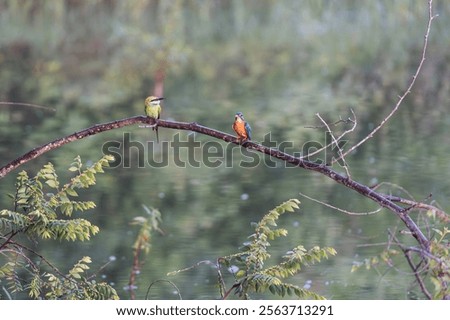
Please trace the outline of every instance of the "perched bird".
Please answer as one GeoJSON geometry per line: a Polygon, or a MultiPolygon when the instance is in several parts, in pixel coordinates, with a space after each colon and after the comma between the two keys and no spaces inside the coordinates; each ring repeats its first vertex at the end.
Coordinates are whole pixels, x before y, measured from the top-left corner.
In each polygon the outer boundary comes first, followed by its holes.
{"type": "MultiPolygon", "coordinates": [[[[160,97],[150,96],[145,99],[145,112],[148,117],[151,117],[155,119],[160,119],[162,109],[160,103],[164,98],[160,97]]],[[[155,125],[152,129],[156,131],[156,135],[157,141],[159,143],[158,131],[158,127],[156,123],[155,125]]]]}
{"type": "Polygon", "coordinates": [[[251,140],[251,129],[250,125],[246,122],[242,113],[238,111],[235,115],[235,120],[232,126],[233,130],[236,132],[239,141],[250,140],[251,140]]]}

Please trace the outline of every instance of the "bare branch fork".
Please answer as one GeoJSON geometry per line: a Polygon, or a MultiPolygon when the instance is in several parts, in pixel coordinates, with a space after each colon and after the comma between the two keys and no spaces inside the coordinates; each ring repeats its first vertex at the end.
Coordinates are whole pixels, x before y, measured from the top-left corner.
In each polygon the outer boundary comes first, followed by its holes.
{"type": "MultiPolygon", "coordinates": [[[[302,158],[309,158],[327,149],[335,144],[338,148],[340,157],[342,153],[342,148],[340,148],[339,143],[343,138],[346,135],[354,131],[357,125],[357,118],[352,108],[350,110],[352,114],[353,118],[348,117],[346,121],[341,118],[330,125],[335,126],[340,123],[352,123],[352,127],[346,130],[342,133],[336,138],[334,136],[331,129],[329,124],[321,117],[319,113],[315,114],[321,121],[325,125],[317,126],[308,126],[304,128],[310,128],[314,129],[321,128],[326,128],[328,133],[333,137],[332,141],[328,144],[320,148],[301,157],[302,158]]],[[[333,160],[332,163],[336,163],[336,160],[333,160]]],[[[344,162],[345,164],[345,159],[344,162]]]]}

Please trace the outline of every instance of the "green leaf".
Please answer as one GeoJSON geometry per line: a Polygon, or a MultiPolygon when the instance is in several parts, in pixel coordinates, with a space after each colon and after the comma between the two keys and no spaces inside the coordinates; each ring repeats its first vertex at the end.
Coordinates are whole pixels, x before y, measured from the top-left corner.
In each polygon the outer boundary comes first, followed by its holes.
{"type": "Polygon", "coordinates": [[[268,287],[270,292],[274,295],[278,294],[277,293],[276,286],[274,285],[269,285],[269,287],[268,287]]]}
{"type": "Polygon", "coordinates": [[[245,276],[246,273],[245,270],[239,270],[236,274],[236,278],[243,278],[241,277],[245,276]]]}
{"type": "Polygon", "coordinates": [[[55,188],[55,190],[58,186],[58,182],[55,180],[49,180],[45,181],[47,185],[48,185],[52,188],[55,188]]]}
{"type": "Polygon", "coordinates": [[[78,197],[78,193],[74,190],[72,188],[68,188],[65,190],[67,194],[74,197],[78,197]]]}
{"type": "Polygon", "coordinates": [[[81,279],[81,276],[77,273],[71,273],[71,276],[76,279],[81,279]]]}
{"type": "Polygon", "coordinates": [[[67,216],[71,217],[73,210],[73,204],[70,202],[64,202],[66,203],[62,203],[60,209],[61,207],[61,212],[67,216]]]}
{"type": "Polygon", "coordinates": [[[92,259],[88,256],[84,256],[80,261],[84,262],[85,263],[91,263],[92,261],[92,259]]]}

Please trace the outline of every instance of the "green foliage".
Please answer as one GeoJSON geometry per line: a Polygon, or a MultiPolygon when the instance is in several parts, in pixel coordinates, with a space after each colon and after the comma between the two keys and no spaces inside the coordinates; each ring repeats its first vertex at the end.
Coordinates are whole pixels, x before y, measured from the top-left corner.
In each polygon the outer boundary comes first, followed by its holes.
{"type": "Polygon", "coordinates": [[[51,163],[44,165],[33,178],[24,171],[20,172],[17,178],[15,195],[11,195],[12,201],[12,209],[4,209],[0,211],[0,230],[5,241],[0,245],[0,252],[8,261],[0,267],[0,283],[6,280],[8,290],[12,293],[27,291],[31,298],[66,299],[116,299],[117,295],[114,289],[105,283],[98,283],[83,276],[85,270],[89,269],[90,257],[83,257],[65,276],[61,273],[43,257],[20,243],[13,238],[22,234],[32,239],[47,239],[71,241],[83,241],[88,240],[99,231],[98,227],[83,218],[70,219],[75,211],[84,211],[95,207],[95,203],[91,201],[78,201],[73,199],[78,197],[77,189],[88,188],[96,183],[96,174],[104,172],[103,168],[108,166],[109,162],[114,159],[110,156],[105,156],[89,167],[83,170],[80,157],[76,158],[68,170],[77,173],[69,182],[61,186],[56,170],[51,163]],[[34,263],[32,259],[24,253],[25,250],[36,255],[54,270],[54,274],[41,271],[38,263],[34,263]],[[28,282],[23,280],[19,272],[26,271],[31,275],[28,282]]]}
{"type": "Polygon", "coordinates": [[[152,231],[157,231],[163,233],[159,226],[161,219],[161,214],[158,209],[150,208],[144,205],[143,206],[144,209],[148,215],[148,217],[140,216],[134,218],[131,224],[135,225],[140,227],[138,234],[135,241],[133,245],[133,249],[135,252],[139,252],[143,251],[147,254],[150,250],[151,246],[151,237],[152,231]]]}
{"type": "Polygon", "coordinates": [[[153,208],[149,208],[143,204],[143,208],[149,216],[139,216],[134,218],[131,224],[140,227],[135,241],[133,245],[133,264],[128,287],[130,292],[131,300],[136,298],[134,290],[137,286],[136,285],[136,277],[140,270],[143,264],[141,257],[142,254],[146,255],[149,253],[151,246],[151,241],[152,233],[155,231],[162,233],[164,232],[158,227],[161,222],[161,214],[158,209],[153,208]]]}
{"type": "Polygon", "coordinates": [[[249,238],[251,239],[250,243],[244,243],[242,252],[221,258],[220,261],[229,266],[233,260],[242,268],[236,273],[235,293],[241,298],[247,298],[250,292],[264,292],[268,289],[273,294],[283,297],[286,295],[294,295],[300,298],[304,298],[323,299],[323,297],[314,292],[305,289],[293,284],[287,283],[282,280],[298,273],[304,267],[319,262],[330,255],[336,255],[335,249],[328,247],[325,248],[315,247],[309,250],[300,245],[289,251],[282,257],[282,261],[275,265],[268,267],[263,266],[265,262],[270,256],[268,249],[270,245],[270,241],[282,236],[287,236],[288,232],[285,228],[277,228],[277,221],[282,214],[286,212],[294,212],[299,206],[300,201],[296,199],[291,199],[271,210],[255,225],[255,231],[249,238]]]}
{"type": "Polygon", "coordinates": [[[450,247],[450,231],[446,226],[441,229],[433,229],[436,235],[430,242],[430,250],[433,258],[429,259],[429,271],[430,281],[433,285],[434,290],[433,299],[450,299],[450,289],[448,285],[450,282],[450,257],[449,253],[450,247]]]}
{"type": "Polygon", "coordinates": [[[40,295],[40,287],[43,287],[48,290],[44,297],[47,299],[68,299],[72,300],[87,299],[92,299],[96,300],[105,299],[119,299],[115,289],[105,283],[98,283],[94,280],[90,280],[84,276],[85,271],[89,269],[89,265],[91,261],[90,257],[85,256],[75,264],[68,274],[64,275],[47,273],[43,275],[48,280],[44,283],[39,283],[43,280],[39,278],[33,279],[30,291],[30,296],[37,299],[40,295]],[[32,285],[35,279],[36,285],[32,285]]]}
{"type": "Polygon", "coordinates": [[[82,241],[88,240],[99,231],[98,227],[93,225],[85,219],[66,219],[72,216],[74,211],[84,211],[95,207],[95,203],[91,201],[77,201],[72,199],[78,197],[77,189],[88,188],[96,183],[95,174],[104,172],[103,167],[108,166],[108,161],[112,161],[111,156],[105,156],[90,167],[83,170],[81,161],[78,156],[68,171],[76,171],[77,175],[61,187],[55,169],[51,163],[44,165],[35,176],[30,178],[25,170],[19,173],[16,184],[16,192],[13,197],[13,210],[4,209],[0,211],[0,229],[14,233],[22,232],[32,237],[39,237],[45,239],[69,240],[73,241],[78,240],[82,241]],[[62,216],[64,219],[58,218],[62,216]]]}
{"type": "Polygon", "coordinates": [[[373,268],[377,268],[381,263],[384,263],[388,265],[393,265],[393,261],[392,260],[394,256],[397,256],[402,253],[398,250],[390,248],[388,248],[384,250],[378,255],[366,258],[361,261],[354,261],[351,270],[351,272],[355,272],[362,268],[363,267],[367,270],[369,270],[373,268]]]}
{"type": "MultiPolygon", "coordinates": [[[[248,299],[251,292],[260,293],[268,291],[273,294],[281,297],[294,295],[299,298],[303,298],[324,299],[324,297],[314,292],[290,283],[284,282],[283,279],[293,276],[300,272],[303,266],[308,266],[327,258],[331,255],[336,255],[335,249],[330,247],[321,248],[316,246],[308,250],[300,245],[289,251],[282,257],[281,262],[272,266],[265,267],[265,261],[271,256],[268,250],[271,241],[279,237],[287,236],[288,232],[285,228],[277,228],[277,222],[280,216],[287,212],[294,212],[299,206],[300,201],[296,199],[290,199],[267,213],[258,223],[254,223],[255,232],[248,237],[252,240],[244,243],[241,252],[222,257],[218,259],[218,271],[222,264],[229,268],[233,263],[239,267],[239,271],[235,274],[235,282],[228,291],[225,290],[224,282],[219,271],[219,284],[221,288],[221,294],[223,298],[227,297],[234,287],[234,293],[240,298],[248,299]]],[[[187,268],[169,273],[171,275],[191,269],[187,268]]],[[[205,263],[210,264],[209,260],[197,263],[197,266],[205,263]]]]}
{"type": "MultiPolygon", "coordinates": [[[[421,282],[420,289],[428,298],[439,299],[446,299],[450,297],[450,288],[447,286],[450,281],[450,271],[449,238],[450,230],[445,226],[441,229],[437,228],[433,228],[435,235],[430,242],[430,253],[425,253],[422,249],[415,247],[408,247],[398,242],[395,243],[401,250],[394,249],[390,246],[384,250],[378,255],[367,258],[362,261],[355,261],[350,272],[355,272],[363,267],[367,270],[375,269],[380,275],[384,273],[377,270],[384,264],[390,268],[393,266],[399,267],[399,263],[394,260],[397,257],[402,254],[406,257],[415,279],[421,282]],[[420,256],[415,261],[412,254],[416,253],[420,256]],[[433,289],[432,294],[430,289],[429,288],[433,289]]],[[[416,297],[418,295],[411,291],[412,296],[416,297]]]]}

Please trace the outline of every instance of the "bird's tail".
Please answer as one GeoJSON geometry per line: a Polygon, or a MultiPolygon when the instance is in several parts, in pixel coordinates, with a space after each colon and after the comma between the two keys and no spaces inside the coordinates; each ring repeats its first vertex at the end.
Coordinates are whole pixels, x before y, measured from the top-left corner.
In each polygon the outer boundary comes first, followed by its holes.
{"type": "Polygon", "coordinates": [[[152,128],[154,129],[152,130],[156,131],[156,135],[157,143],[159,143],[158,126],[157,128],[157,126],[152,128]]]}

